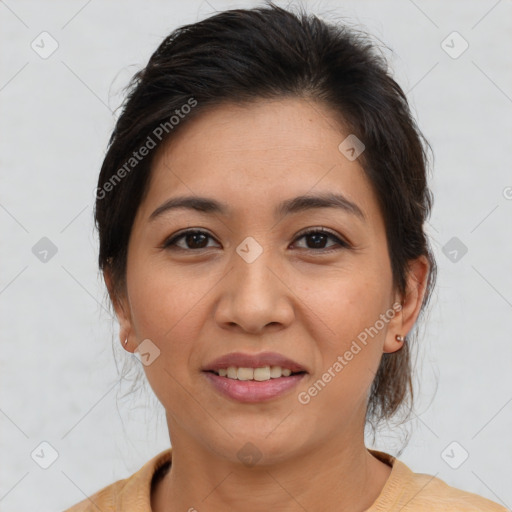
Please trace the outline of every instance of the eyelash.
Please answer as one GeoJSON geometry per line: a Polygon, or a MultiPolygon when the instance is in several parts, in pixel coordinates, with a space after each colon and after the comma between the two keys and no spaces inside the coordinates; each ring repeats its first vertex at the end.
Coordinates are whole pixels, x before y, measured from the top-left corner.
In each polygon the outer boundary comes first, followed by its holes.
{"type": "MultiPolygon", "coordinates": [[[[340,247],[338,248],[322,248],[318,249],[310,248],[305,248],[305,250],[316,252],[329,253],[337,250],[350,248],[350,244],[336,235],[328,229],[321,227],[317,228],[311,228],[303,232],[298,234],[294,241],[298,240],[312,234],[321,234],[326,235],[330,238],[335,240],[340,247]]],[[[202,234],[207,236],[213,238],[208,232],[196,229],[189,229],[171,237],[164,242],[161,248],[165,249],[176,250],[191,251],[198,252],[204,249],[208,249],[208,247],[196,249],[185,249],[176,245],[177,242],[186,236],[192,234],[202,234]]]]}

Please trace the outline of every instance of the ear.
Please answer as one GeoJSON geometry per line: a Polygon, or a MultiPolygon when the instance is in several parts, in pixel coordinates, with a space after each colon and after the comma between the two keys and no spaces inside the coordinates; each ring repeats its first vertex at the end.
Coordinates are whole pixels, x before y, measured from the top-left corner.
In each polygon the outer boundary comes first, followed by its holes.
{"type": "Polygon", "coordinates": [[[103,271],[104,280],[120,326],[119,332],[119,336],[122,347],[129,352],[133,352],[134,351],[130,348],[134,346],[130,338],[133,331],[129,304],[126,295],[120,296],[116,290],[110,268],[105,267],[103,271]],[[129,341],[125,344],[125,340],[129,341]]]}
{"type": "Polygon", "coordinates": [[[426,290],[430,266],[426,257],[423,255],[409,262],[405,296],[398,294],[396,295],[393,310],[397,311],[395,315],[389,323],[383,350],[384,353],[391,353],[400,349],[403,345],[404,341],[397,341],[396,336],[398,335],[404,338],[410,331],[413,327],[420,312],[426,290]],[[397,306],[401,303],[401,307],[397,306]]]}

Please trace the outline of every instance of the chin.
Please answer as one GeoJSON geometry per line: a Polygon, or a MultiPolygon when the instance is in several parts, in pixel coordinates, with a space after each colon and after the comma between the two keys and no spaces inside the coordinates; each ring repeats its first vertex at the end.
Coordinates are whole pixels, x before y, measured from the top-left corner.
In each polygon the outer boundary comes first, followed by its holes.
{"type": "Polygon", "coordinates": [[[298,455],[305,447],[306,442],[303,438],[304,430],[298,436],[298,432],[279,426],[279,422],[275,422],[272,429],[256,429],[253,421],[245,429],[243,422],[238,422],[235,430],[226,426],[226,430],[231,433],[232,437],[227,434],[220,439],[213,441],[210,447],[217,456],[226,459],[235,464],[240,464],[245,467],[270,466],[281,463],[298,455]]]}

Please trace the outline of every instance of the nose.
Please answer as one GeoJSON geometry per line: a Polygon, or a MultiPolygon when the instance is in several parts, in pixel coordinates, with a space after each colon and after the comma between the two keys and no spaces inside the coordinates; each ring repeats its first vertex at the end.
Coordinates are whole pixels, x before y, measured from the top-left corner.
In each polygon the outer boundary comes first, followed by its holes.
{"type": "Polygon", "coordinates": [[[226,276],[219,284],[220,296],[215,313],[216,322],[223,328],[232,329],[237,328],[246,332],[257,334],[270,330],[280,330],[290,325],[294,318],[293,294],[279,265],[267,249],[252,262],[247,261],[237,253],[233,254],[231,269],[226,276]]]}

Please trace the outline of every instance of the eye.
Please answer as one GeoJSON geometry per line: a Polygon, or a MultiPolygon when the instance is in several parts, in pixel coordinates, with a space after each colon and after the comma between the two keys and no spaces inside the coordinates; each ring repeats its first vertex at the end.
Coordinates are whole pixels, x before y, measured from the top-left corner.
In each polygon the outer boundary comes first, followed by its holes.
{"type": "Polygon", "coordinates": [[[195,250],[208,248],[207,245],[208,238],[212,238],[210,234],[205,231],[199,230],[188,230],[173,236],[164,242],[161,248],[176,248],[186,250],[195,250]],[[185,246],[177,244],[183,239],[185,246]]]}
{"type": "MultiPolygon", "coordinates": [[[[305,247],[305,249],[314,250],[321,249],[326,249],[325,243],[329,238],[335,241],[335,244],[327,247],[328,249],[337,245],[343,248],[349,248],[350,246],[347,242],[343,240],[329,230],[325,228],[321,227],[322,228],[312,228],[304,232],[297,237],[295,240],[306,239],[306,245],[309,240],[313,247],[305,247]]],[[[324,252],[331,252],[328,250],[324,252]]]]}
{"type": "MultiPolygon", "coordinates": [[[[208,239],[214,239],[208,232],[195,229],[193,230],[187,230],[172,236],[163,243],[162,248],[190,250],[198,250],[208,248],[208,239]],[[183,242],[180,246],[179,242],[183,242]]],[[[343,248],[350,248],[349,244],[333,233],[325,228],[311,228],[299,235],[295,240],[305,239],[311,243],[312,247],[302,247],[312,251],[328,249],[337,245],[343,248]],[[325,248],[325,242],[329,239],[334,240],[335,244],[325,248]]],[[[329,249],[324,252],[330,252],[329,249]]]]}

